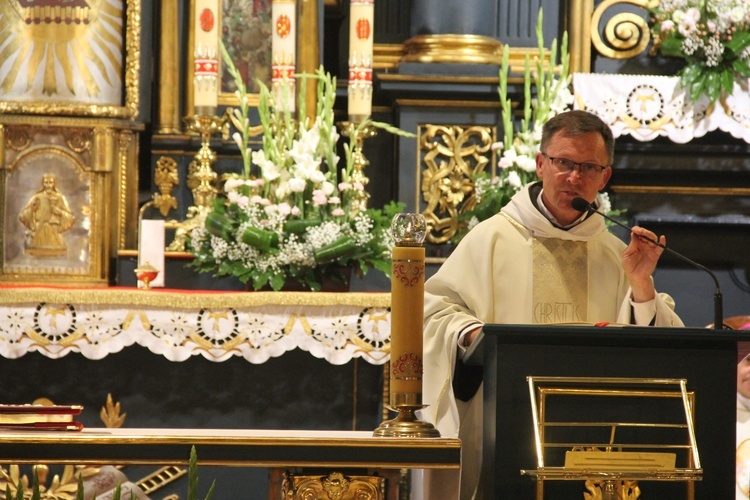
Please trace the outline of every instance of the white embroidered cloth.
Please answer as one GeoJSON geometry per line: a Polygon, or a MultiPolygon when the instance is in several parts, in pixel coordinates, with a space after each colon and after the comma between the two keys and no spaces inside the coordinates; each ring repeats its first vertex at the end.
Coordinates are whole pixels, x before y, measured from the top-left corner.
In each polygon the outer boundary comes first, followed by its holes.
{"type": "Polygon", "coordinates": [[[573,78],[575,107],[595,113],[611,126],[616,137],[627,134],[641,141],[649,141],[663,135],[677,143],[686,143],[695,138],[704,136],[708,132],[719,130],[750,143],[750,94],[747,81],[743,88],[735,81],[733,94],[711,105],[704,95],[694,103],[690,102],[679,82],[679,77],[648,75],[625,75],[576,73],[573,78]]]}
{"type": "Polygon", "coordinates": [[[172,361],[183,361],[194,355],[201,355],[212,361],[223,361],[234,356],[241,356],[251,363],[259,364],[293,349],[302,349],[337,366],[359,357],[372,364],[380,365],[388,361],[390,352],[390,293],[258,292],[224,293],[126,289],[72,290],[37,288],[0,288],[0,355],[8,359],[18,358],[30,352],[38,352],[50,358],[59,358],[75,351],[90,359],[101,359],[130,345],[138,344],[172,361]]]}

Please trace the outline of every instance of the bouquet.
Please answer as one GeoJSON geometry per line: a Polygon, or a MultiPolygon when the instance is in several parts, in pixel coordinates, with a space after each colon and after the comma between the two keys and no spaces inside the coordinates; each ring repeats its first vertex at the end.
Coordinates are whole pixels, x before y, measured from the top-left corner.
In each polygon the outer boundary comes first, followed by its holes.
{"type": "Polygon", "coordinates": [[[687,65],[680,71],[681,86],[688,90],[693,103],[704,94],[713,103],[723,94],[732,94],[735,81],[744,79],[744,88],[750,73],[750,11],[746,0],[662,0],[649,9],[651,16],[654,43],[650,52],[684,59],[687,65]]]}
{"type": "MultiPolygon", "coordinates": [[[[290,86],[282,86],[281,92],[272,92],[261,83],[259,114],[263,132],[262,149],[252,151],[249,144],[251,130],[245,85],[222,44],[222,54],[229,71],[235,78],[239,103],[232,120],[238,131],[233,135],[243,159],[243,173],[228,175],[224,184],[225,197],[217,197],[204,225],[192,231],[190,245],[195,256],[193,267],[220,276],[235,276],[256,290],[267,288],[279,290],[290,280],[312,291],[320,290],[324,277],[347,283],[352,270],[363,276],[372,267],[390,276],[393,241],[389,228],[393,216],[403,210],[402,204],[391,203],[382,209],[363,209],[364,185],[352,180],[352,150],[344,144],[346,167],[338,169],[337,143],[340,137],[334,122],[335,79],[321,68],[313,75],[296,75],[301,81],[297,119],[285,105],[290,86]],[[317,107],[315,116],[305,117],[305,81],[308,77],[317,80],[317,107]]],[[[394,131],[399,130],[376,122],[367,123],[394,131]]]]}

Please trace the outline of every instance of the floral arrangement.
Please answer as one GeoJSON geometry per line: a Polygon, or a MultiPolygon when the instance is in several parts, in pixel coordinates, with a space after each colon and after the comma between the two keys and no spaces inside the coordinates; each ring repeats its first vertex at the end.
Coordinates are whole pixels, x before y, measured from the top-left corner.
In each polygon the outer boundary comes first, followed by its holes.
{"type": "MultiPolygon", "coordinates": [[[[217,276],[235,276],[256,290],[269,288],[279,290],[291,281],[303,289],[320,290],[325,277],[347,283],[352,270],[363,276],[371,267],[390,275],[392,240],[389,227],[393,216],[403,210],[402,204],[391,203],[381,210],[361,208],[366,197],[362,183],[352,180],[352,149],[345,143],[346,167],[338,169],[337,143],[340,137],[334,122],[335,79],[321,68],[313,75],[296,75],[301,82],[297,118],[288,109],[289,86],[282,85],[281,92],[272,92],[260,82],[260,103],[258,109],[263,132],[261,149],[254,151],[249,147],[251,132],[246,86],[222,43],[222,55],[228,70],[235,78],[240,107],[234,111],[232,122],[239,131],[232,134],[243,158],[243,173],[227,175],[224,185],[225,197],[217,197],[204,225],[192,231],[189,244],[195,257],[192,265],[201,271],[213,273],[217,276]],[[317,107],[315,117],[305,116],[305,83],[308,78],[317,80],[317,107]]],[[[371,125],[408,136],[392,126],[369,121],[359,126],[371,125]]]]}
{"type": "Polygon", "coordinates": [[[735,81],[750,78],[750,11],[746,0],[662,0],[648,9],[651,15],[653,40],[652,54],[659,53],[663,55],[682,58],[687,63],[680,73],[681,85],[688,90],[693,103],[704,94],[713,103],[723,94],[731,94],[735,81]]]}
{"type": "MultiPolygon", "coordinates": [[[[503,141],[493,144],[492,149],[499,151],[498,172],[495,176],[485,172],[480,174],[474,179],[475,205],[469,210],[464,211],[459,217],[465,228],[452,240],[457,243],[469,231],[480,222],[493,216],[519,191],[528,183],[538,181],[535,159],[539,149],[543,124],[553,116],[569,109],[573,102],[570,86],[572,78],[569,72],[569,55],[567,45],[567,33],[564,34],[560,48],[560,62],[556,65],[558,50],[556,39],[551,45],[548,65],[544,65],[545,52],[542,28],[542,14],[540,10],[536,31],[538,43],[538,55],[535,59],[533,71],[530,57],[526,56],[524,72],[524,113],[518,130],[514,129],[512,108],[508,94],[509,48],[505,44],[499,76],[499,95],[502,113],[504,136],[503,141]]],[[[603,211],[613,214],[607,193],[602,193],[603,211]]]]}

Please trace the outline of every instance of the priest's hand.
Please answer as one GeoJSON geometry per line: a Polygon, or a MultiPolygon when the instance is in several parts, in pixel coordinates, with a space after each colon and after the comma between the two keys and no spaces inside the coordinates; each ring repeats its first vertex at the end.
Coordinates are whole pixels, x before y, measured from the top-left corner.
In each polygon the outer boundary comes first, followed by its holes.
{"type": "Polygon", "coordinates": [[[466,334],[463,338],[463,342],[462,346],[466,348],[468,348],[477,336],[481,331],[483,327],[477,327],[477,328],[470,331],[466,333],[466,334]]]}
{"type": "Polygon", "coordinates": [[[635,302],[646,302],[655,298],[655,290],[651,276],[664,249],[647,240],[657,241],[662,245],[667,244],[664,236],[657,237],[653,232],[638,226],[633,226],[631,233],[631,241],[623,253],[622,260],[623,269],[632,289],[632,297],[635,302]]]}

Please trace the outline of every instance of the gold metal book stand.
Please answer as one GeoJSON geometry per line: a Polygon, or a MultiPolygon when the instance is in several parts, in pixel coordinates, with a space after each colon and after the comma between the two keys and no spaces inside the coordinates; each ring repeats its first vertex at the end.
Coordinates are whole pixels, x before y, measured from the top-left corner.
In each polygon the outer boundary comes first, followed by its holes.
{"type": "Polygon", "coordinates": [[[584,493],[582,498],[602,500],[635,500],[640,498],[639,481],[687,482],[687,499],[694,499],[694,482],[702,479],[702,471],[694,430],[694,394],[686,390],[686,379],[551,377],[537,377],[529,376],[528,380],[538,468],[520,472],[537,480],[536,500],[544,499],[544,481],[583,480],[589,493],[584,493]]]}

